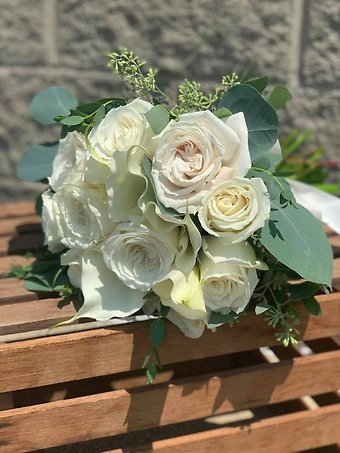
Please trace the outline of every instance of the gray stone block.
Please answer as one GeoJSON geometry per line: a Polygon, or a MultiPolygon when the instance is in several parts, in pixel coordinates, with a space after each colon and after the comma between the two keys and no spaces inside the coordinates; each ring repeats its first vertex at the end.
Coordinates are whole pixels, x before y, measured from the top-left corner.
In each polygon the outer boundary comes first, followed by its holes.
{"type": "Polygon", "coordinates": [[[44,17],[42,13],[44,0],[0,0],[0,64],[13,65],[27,65],[40,63],[44,61],[45,55],[45,51],[43,42],[44,24],[44,17]]]}
{"type": "Polygon", "coordinates": [[[318,86],[327,85],[328,88],[334,87],[339,87],[340,73],[340,66],[339,62],[340,56],[340,5],[339,1],[329,0],[324,0],[321,2],[313,1],[309,1],[307,5],[308,22],[306,27],[305,46],[303,57],[303,65],[302,69],[303,83],[312,86],[318,86]]]}
{"type": "MultiPolygon", "coordinates": [[[[292,128],[309,129],[313,130],[313,139],[311,143],[324,147],[328,158],[340,159],[339,147],[340,139],[340,130],[338,126],[340,115],[340,90],[319,90],[316,88],[302,87],[292,90],[293,98],[281,115],[282,133],[288,133],[292,128]]],[[[337,179],[340,181],[340,172],[337,179]]]]}
{"type": "Polygon", "coordinates": [[[285,80],[288,62],[290,18],[287,9],[287,1],[282,0],[274,2],[267,0],[260,2],[245,0],[214,1],[198,0],[194,2],[187,0],[172,0],[168,2],[161,0],[118,0],[114,2],[94,2],[87,0],[70,0],[66,2],[58,2],[59,34],[58,38],[62,63],[73,67],[101,69],[106,63],[105,54],[122,46],[130,48],[153,65],[160,67],[162,80],[165,85],[172,79],[194,78],[199,80],[212,79],[218,81],[223,73],[234,71],[240,71],[253,61],[259,62],[259,71],[267,73],[276,80],[285,80]]]}
{"type": "Polygon", "coordinates": [[[93,77],[88,77],[84,74],[79,78],[73,73],[67,73],[67,71],[43,70],[26,69],[25,71],[15,70],[10,71],[6,74],[0,74],[0,85],[2,89],[2,105],[6,105],[6,109],[0,109],[0,174],[2,197],[12,197],[17,198],[23,196],[30,197],[31,189],[27,192],[23,189],[20,182],[15,182],[17,164],[25,149],[33,144],[54,141],[59,138],[60,128],[56,126],[41,126],[34,121],[30,114],[30,103],[35,94],[44,88],[54,85],[66,86],[82,103],[96,98],[113,96],[119,94],[114,92],[111,75],[107,77],[97,74],[93,77]]]}

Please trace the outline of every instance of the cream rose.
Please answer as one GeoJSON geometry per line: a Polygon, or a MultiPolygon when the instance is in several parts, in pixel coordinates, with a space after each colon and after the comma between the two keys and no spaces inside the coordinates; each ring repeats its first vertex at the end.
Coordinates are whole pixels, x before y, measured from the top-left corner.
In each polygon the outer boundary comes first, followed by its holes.
{"type": "Polygon", "coordinates": [[[203,244],[203,251],[200,257],[200,273],[202,289],[206,306],[213,311],[217,311],[226,314],[232,311],[236,313],[242,312],[248,304],[258,281],[256,269],[260,269],[264,270],[268,268],[261,261],[257,260],[253,248],[246,242],[235,244],[230,244],[222,238],[205,237],[203,244]]]}
{"type": "Polygon", "coordinates": [[[152,286],[152,291],[159,296],[163,305],[168,306],[177,312],[181,316],[190,320],[202,320],[206,319],[207,313],[203,296],[199,275],[199,270],[196,265],[190,272],[182,272],[173,268],[163,279],[152,286]]]}
{"type": "Polygon", "coordinates": [[[170,232],[163,234],[151,229],[144,225],[139,225],[129,223],[118,225],[116,230],[105,242],[103,249],[104,260],[108,268],[112,270],[129,288],[148,291],[154,283],[162,278],[168,273],[175,258],[178,245],[178,229],[174,229],[170,232]]]}
{"type": "Polygon", "coordinates": [[[234,178],[236,179],[223,181],[213,186],[204,199],[198,215],[201,225],[209,234],[222,237],[230,243],[237,243],[245,240],[258,229],[263,227],[270,214],[270,201],[267,189],[262,179],[258,178],[247,179],[245,178],[234,178]]]}
{"type": "Polygon", "coordinates": [[[86,185],[78,186],[69,184],[62,187],[54,196],[54,200],[57,205],[59,213],[59,222],[62,235],[61,241],[66,247],[71,248],[73,247],[85,249],[93,246],[111,233],[115,227],[115,223],[111,222],[108,216],[107,197],[105,190],[103,188],[91,185],[86,185]]]}
{"type": "Polygon", "coordinates": [[[53,162],[53,168],[51,177],[48,179],[53,190],[56,191],[61,188],[64,184],[71,183],[77,184],[83,180],[83,174],[85,169],[86,161],[88,153],[84,136],[75,131],[68,133],[65,138],[60,140],[59,144],[58,151],[53,162]]]}
{"type": "Polygon", "coordinates": [[[215,178],[221,170],[231,178],[237,176],[245,176],[251,165],[251,161],[248,146],[248,133],[243,113],[232,115],[225,123],[209,111],[183,114],[177,122],[171,122],[157,138],[158,142],[153,158],[152,175],[157,196],[165,206],[173,208],[182,213],[188,212],[193,214],[197,212],[202,200],[215,178]]]}
{"type": "Polygon", "coordinates": [[[60,227],[59,214],[59,210],[54,198],[52,191],[48,190],[42,194],[42,226],[44,233],[44,243],[52,253],[56,253],[64,249],[65,247],[61,241],[62,237],[62,232],[60,227]]]}
{"type": "Polygon", "coordinates": [[[203,333],[205,329],[208,317],[208,315],[203,319],[196,319],[194,320],[186,318],[181,315],[174,309],[170,309],[166,317],[171,322],[177,326],[186,337],[194,339],[199,338],[203,333]]]}
{"type": "Polygon", "coordinates": [[[141,145],[150,133],[150,128],[144,114],[151,109],[153,105],[140,99],[136,99],[129,104],[110,110],[104,118],[90,133],[89,137],[92,148],[92,154],[96,159],[109,165],[112,155],[117,151],[126,151],[135,145],[141,145]]]}

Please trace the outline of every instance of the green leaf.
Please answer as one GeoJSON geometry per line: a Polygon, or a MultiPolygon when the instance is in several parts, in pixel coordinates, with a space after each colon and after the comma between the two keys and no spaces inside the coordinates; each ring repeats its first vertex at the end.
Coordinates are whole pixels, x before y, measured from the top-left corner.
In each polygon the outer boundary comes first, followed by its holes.
{"type": "Polygon", "coordinates": [[[316,294],[320,288],[320,284],[319,284],[312,282],[304,282],[300,284],[290,285],[289,284],[289,289],[291,296],[292,301],[299,301],[310,298],[316,294]]]}
{"type": "Polygon", "coordinates": [[[311,298],[305,299],[304,298],[303,302],[308,311],[312,314],[316,316],[321,316],[322,312],[321,306],[320,305],[314,297],[309,297],[311,298]]]}
{"type": "Polygon", "coordinates": [[[38,181],[43,179],[51,175],[52,169],[53,161],[58,150],[59,143],[53,143],[51,144],[33,145],[27,150],[26,150],[18,164],[17,173],[18,178],[29,181],[38,181]]]}
{"type": "Polygon", "coordinates": [[[272,209],[270,219],[265,225],[261,231],[260,239],[263,246],[279,261],[296,272],[303,278],[309,281],[326,285],[331,286],[333,266],[333,260],[332,251],[322,225],[308,210],[299,205],[295,207],[287,203],[283,208],[277,200],[272,200],[272,209]]]}
{"type": "Polygon", "coordinates": [[[221,118],[229,117],[233,113],[230,110],[224,107],[220,108],[219,108],[213,112],[216,117],[221,118]]]}
{"type": "Polygon", "coordinates": [[[150,384],[152,384],[154,381],[157,375],[157,368],[156,364],[152,362],[148,368],[146,372],[147,382],[150,384]]]}
{"type": "Polygon", "coordinates": [[[268,101],[275,110],[279,110],[283,108],[292,97],[292,96],[288,89],[285,86],[279,85],[275,87],[274,88],[268,97],[268,101]]]}
{"type": "Polygon", "coordinates": [[[55,117],[59,115],[68,116],[71,109],[73,109],[79,104],[69,91],[62,87],[51,87],[42,91],[35,96],[31,104],[31,110],[33,118],[40,123],[45,125],[54,124],[55,122],[55,117]]]}
{"type": "Polygon", "coordinates": [[[169,121],[170,116],[168,111],[163,105],[159,104],[150,109],[146,114],[145,112],[145,116],[152,129],[155,134],[158,134],[165,128],[169,121]]]}
{"type": "Polygon", "coordinates": [[[42,209],[43,205],[42,194],[41,194],[37,196],[35,203],[35,211],[38,216],[41,216],[42,214],[42,209]]]}
{"type": "Polygon", "coordinates": [[[256,305],[255,310],[256,315],[259,315],[265,312],[272,307],[264,302],[260,302],[256,305]]]}
{"type": "Polygon", "coordinates": [[[36,292],[51,292],[54,290],[51,287],[43,283],[40,279],[30,278],[29,279],[25,279],[24,287],[29,291],[36,292]]]}
{"type": "Polygon", "coordinates": [[[151,322],[150,330],[152,347],[157,348],[159,344],[163,341],[166,335],[166,322],[163,318],[159,318],[154,320],[151,322]]]}
{"type": "Polygon", "coordinates": [[[223,95],[219,104],[219,108],[226,107],[234,113],[243,112],[247,125],[249,134],[248,141],[250,153],[253,161],[263,154],[271,149],[277,140],[278,134],[278,120],[276,112],[271,106],[259,93],[256,89],[248,85],[239,85],[231,88],[223,95]]]}
{"type": "Polygon", "coordinates": [[[261,94],[264,90],[266,87],[268,83],[268,77],[264,76],[262,77],[254,78],[243,82],[243,84],[249,85],[250,86],[254,88],[261,94]]]}
{"type": "Polygon", "coordinates": [[[151,356],[150,352],[149,352],[145,355],[144,360],[142,366],[142,368],[146,368],[146,367],[150,360],[151,356]]]}
{"type": "Polygon", "coordinates": [[[105,106],[103,105],[101,105],[96,112],[94,116],[93,120],[95,124],[99,123],[105,116],[105,106]]]}
{"type": "Polygon", "coordinates": [[[222,314],[217,312],[212,312],[209,319],[207,326],[209,329],[213,329],[218,327],[224,324],[228,324],[232,325],[234,323],[238,316],[235,312],[231,312],[225,315],[222,314]]]}
{"type": "Polygon", "coordinates": [[[75,115],[74,116],[70,116],[63,118],[60,122],[65,125],[69,126],[73,126],[81,124],[84,120],[84,117],[75,115]]]}

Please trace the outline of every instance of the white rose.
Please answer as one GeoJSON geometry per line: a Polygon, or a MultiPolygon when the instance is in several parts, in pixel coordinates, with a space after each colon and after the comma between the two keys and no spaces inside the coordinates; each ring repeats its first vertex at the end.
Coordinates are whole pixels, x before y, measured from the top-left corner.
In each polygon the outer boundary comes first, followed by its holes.
{"type": "Polygon", "coordinates": [[[53,162],[53,169],[51,177],[48,179],[53,190],[56,191],[62,187],[65,183],[78,183],[82,181],[86,160],[88,153],[84,136],[76,131],[68,133],[65,138],[60,140],[58,151],[53,162]]]}
{"type": "Polygon", "coordinates": [[[207,315],[205,320],[201,319],[196,319],[194,320],[186,318],[181,315],[174,309],[170,309],[166,317],[167,319],[178,327],[185,336],[194,339],[199,338],[203,333],[206,326],[207,315]]]}
{"type": "Polygon", "coordinates": [[[89,136],[90,142],[93,149],[92,152],[95,158],[100,161],[105,162],[109,165],[110,160],[113,154],[117,151],[126,151],[135,145],[141,145],[150,132],[150,128],[144,114],[151,109],[153,105],[140,99],[136,99],[129,104],[110,110],[104,118],[98,125],[94,127],[89,136]]]}
{"type": "Polygon", "coordinates": [[[81,267],[82,249],[71,249],[66,252],[60,257],[60,262],[62,266],[68,266],[68,271],[67,271],[69,279],[72,285],[77,288],[81,288],[81,277],[82,271],[81,267]]]}
{"type": "Polygon", "coordinates": [[[115,224],[111,222],[108,216],[107,197],[105,190],[100,187],[89,185],[78,186],[69,184],[62,187],[54,196],[54,200],[57,205],[59,212],[59,221],[62,234],[62,243],[69,248],[75,247],[85,249],[93,246],[107,236],[114,230],[115,224]]]}
{"type": "Polygon", "coordinates": [[[104,260],[108,268],[115,272],[116,274],[128,287],[148,291],[154,283],[162,278],[168,273],[175,258],[178,242],[178,229],[174,229],[166,234],[163,234],[151,229],[144,225],[139,225],[129,223],[118,225],[116,230],[105,242],[103,249],[104,260]]]}
{"type": "Polygon", "coordinates": [[[204,199],[198,215],[202,227],[211,235],[223,237],[230,243],[237,243],[245,240],[258,229],[263,227],[270,214],[270,201],[266,186],[261,178],[254,178],[250,179],[242,178],[234,178],[236,179],[223,181],[213,186],[204,199]]]}
{"type": "Polygon", "coordinates": [[[257,259],[254,251],[250,244],[246,242],[235,244],[229,244],[221,238],[205,237],[203,244],[203,251],[200,257],[200,272],[202,289],[206,306],[211,310],[220,312],[225,315],[231,311],[238,313],[242,312],[248,304],[258,281],[256,269],[268,269],[265,265],[257,259]]]}
{"type": "Polygon", "coordinates": [[[190,272],[182,272],[176,269],[173,269],[161,280],[152,286],[152,291],[159,296],[163,305],[168,306],[176,311],[182,317],[192,320],[205,320],[207,316],[207,312],[203,296],[199,275],[199,270],[196,265],[190,272]]]}
{"type": "Polygon", "coordinates": [[[62,236],[62,232],[60,227],[58,206],[55,203],[52,191],[48,190],[42,194],[42,226],[45,236],[44,243],[52,253],[57,253],[65,248],[65,247],[61,241],[62,236]]]}
{"type": "Polygon", "coordinates": [[[209,111],[183,114],[177,122],[170,122],[157,138],[159,141],[153,159],[152,175],[157,195],[160,201],[167,207],[171,207],[182,213],[196,213],[207,190],[209,190],[214,179],[223,168],[224,174],[228,174],[230,178],[237,176],[244,176],[251,167],[251,161],[248,146],[248,132],[243,113],[230,116],[225,123],[209,111]]]}

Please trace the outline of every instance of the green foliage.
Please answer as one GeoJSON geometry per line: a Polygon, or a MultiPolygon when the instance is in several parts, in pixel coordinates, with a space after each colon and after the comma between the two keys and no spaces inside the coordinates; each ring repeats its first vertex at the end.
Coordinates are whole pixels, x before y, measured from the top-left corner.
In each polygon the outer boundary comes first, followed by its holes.
{"type": "Polygon", "coordinates": [[[242,82],[242,83],[250,86],[254,88],[261,94],[265,89],[268,83],[268,78],[265,76],[261,77],[255,78],[242,82]]]}
{"type": "Polygon", "coordinates": [[[163,105],[159,104],[150,109],[147,113],[146,111],[145,116],[152,129],[155,134],[159,134],[166,126],[168,123],[170,118],[168,110],[163,106],[163,105]]]}
{"type": "Polygon", "coordinates": [[[34,145],[25,151],[17,167],[17,174],[18,178],[28,181],[39,181],[51,175],[53,162],[58,149],[59,144],[57,143],[34,145]]]}
{"type": "Polygon", "coordinates": [[[224,107],[228,108],[232,113],[243,112],[246,120],[249,135],[248,139],[250,152],[252,160],[256,160],[265,153],[269,151],[276,142],[278,134],[278,119],[275,111],[263,98],[256,89],[248,85],[240,85],[230,88],[222,97],[218,106],[219,108],[224,107]]]}
{"type": "Polygon", "coordinates": [[[33,118],[40,123],[45,125],[55,124],[55,117],[59,115],[68,116],[71,109],[73,109],[79,104],[69,91],[62,87],[50,87],[38,93],[34,98],[31,104],[31,110],[33,118]]]}
{"type": "Polygon", "coordinates": [[[301,131],[297,129],[292,131],[288,135],[280,138],[280,142],[282,150],[282,159],[277,166],[277,172],[288,175],[295,179],[312,185],[320,189],[335,195],[340,195],[340,184],[329,184],[325,182],[328,176],[328,170],[339,165],[338,161],[324,161],[325,152],[324,148],[320,147],[315,148],[309,144],[312,138],[312,132],[309,130],[301,131]]]}
{"type": "Polygon", "coordinates": [[[314,297],[310,297],[303,300],[304,305],[309,312],[313,315],[317,316],[321,316],[322,314],[321,306],[320,305],[314,297]]]}
{"type": "Polygon", "coordinates": [[[322,225],[310,212],[301,206],[295,207],[288,203],[283,205],[272,199],[272,208],[270,218],[261,231],[260,236],[260,240],[263,246],[279,261],[296,272],[303,278],[309,281],[321,284],[331,285],[333,265],[333,255],[322,225]],[[308,226],[308,234],[305,233],[308,226]]]}
{"type": "Polygon", "coordinates": [[[285,86],[279,85],[275,87],[274,88],[268,97],[268,101],[275,110],[279,110],[283,108],[284,108],[287,103],[292,97],[291,93],[289,91],[285,86]]]}
{"type": "Polygon", "coordinates": [[[165,339],[167,330],[166,325],[166,321],[163,317],[164,313],[166,317],[167,310],[163,310],[163,306],[161,306],[160,313],[157,319],[155,319],[151,322],[150,327],[151,347],[147,353],[144,360],[142,367],[146,369],[146,376],[148,384],[152,384],[157,375],[158,371],[162,371],[162,366],[160,358],[157,349],[161,342],[165,339]]]}
{"type": "Polygon", "coordinates": [[[225,315],[217,312],[212,312],[209,319],[207,326],[210,329],[214,329],[222,325],[226,324],[233,325],[237,320],[239,316],[239,315],[233,312],[226,314],[225,315]]]}
{"type": "Polygon", "coordinates": [[[193,111],[202,111],[211,109],[216,103],[218,99],[221,90],[216,89],[214,94],[206,94],[201,90],[201,86],[199,83],[185,79],[183,84],[179,85],[178,90],[178,105],[177,114],[193,111]]]}
{"type": "Polygon", "coordinates": [[[13,265],[11,271],[7,276],[19,278],[25,280],[25,288],[30,291],[37,292],[57,292],[62,297],[66,297],[77,294],[78,290],[72,286],[67,275],[67,267],[61,266],[60,259],[60,254],[54,254],[50,252],[44,247],[35,253],[36,260],[33,262],[23,266],[13,265]]]}

